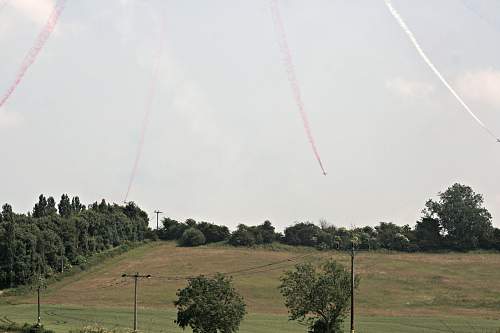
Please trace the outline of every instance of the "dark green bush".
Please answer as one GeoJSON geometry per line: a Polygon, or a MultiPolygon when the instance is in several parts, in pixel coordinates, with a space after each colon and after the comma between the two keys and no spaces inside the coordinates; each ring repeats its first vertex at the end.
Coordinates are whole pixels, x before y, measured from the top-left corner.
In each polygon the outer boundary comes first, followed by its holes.
{"type": "Polygon", "coordinates": [[[199,246],[205,244],[206,240],[205,237],[201,231],[195,228],[190,228],[186,230],[185,230],[182,235],[179,241],[179,245],[189,247],[199,246]]]}

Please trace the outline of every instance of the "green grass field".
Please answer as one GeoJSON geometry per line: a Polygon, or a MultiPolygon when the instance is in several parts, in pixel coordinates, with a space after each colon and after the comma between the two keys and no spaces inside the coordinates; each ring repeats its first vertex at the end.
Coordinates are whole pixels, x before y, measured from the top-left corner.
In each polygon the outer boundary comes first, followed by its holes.
{"type": "MultiPolygon", "coordinates": [[[[499,321],[486,319],[447,317],[440,318],[432,317],[401,317],[361,316],[358,321],[357,332],[376,333],[401,332],[415,333],[424,332],[446,332],[467,333],[471,332],[494,333],[499,325],[499,321]]],[[[102,308],[48,305],[43,307],[42,316],[45,326],[58,332],[67,332],[72,328],[97,324],[110,328],[126,329],[132,327],[132,314],[131,309],[117,308],[102,308]]],[[[252,313],[246,316],[241,328],[240,333],[281,333],[308,332],[304,327],[289,321],[285,315],[259,314],[252,313]]],[[[183,331],[175,326],[173,322],[175,315],[175,311],[171,309],[162,309],[142,308],[139,314],[139,329],[144,332],[158,332],[179,333],[183,331]]],[[[32,322],[36,316],[36,305],[24,305],[8,306],[2,305],[0,309],[2,316],[0,321],[32,322]]]]}
{"type": "MultiPolygon", "coordinates": [[[[249,311],[240,332],[307,332],[306,328],[287,320],[287,313],[277,288],[281,274],[298,262],[307,261],[318,263],[328,258],[333,258],[347,265],[349,258],[347,254],[336,252],[320,252],[310,249],[280,246],[273,248],[246,249],[221,246],[211,246],[196,248],[180,248],[171,243],[158,242],[142,246],[120,256],[112,258],[88,271],[68,277],[50,285],[43,295],[44,304],[42,314],[46,327],[62,332],[94,323],[109,327],[130,328],[132,321],[133,283],[129,280],[121,278],[121,274],[137,272],[154,275],[152,279],[141,281],[139,287],[140,316],[139,321],[140,329],[145,332],[181,332],[173,323],[175,311],[172,305],[176,290],[185,286],[184,276],[217,272],[245,271],[233,275],[235,286],[245,299],[249,311]]],[[[445,254],[359,253],[357,260],[357,271],[361,277],[361,286],[357,293],[357,332],[495,332],[500,325],[500,254],[494,253],[445,254]]],[[[33,295],[3,297],[0,306],[0,321],[34,322],[36,315],[33,295]]]]}

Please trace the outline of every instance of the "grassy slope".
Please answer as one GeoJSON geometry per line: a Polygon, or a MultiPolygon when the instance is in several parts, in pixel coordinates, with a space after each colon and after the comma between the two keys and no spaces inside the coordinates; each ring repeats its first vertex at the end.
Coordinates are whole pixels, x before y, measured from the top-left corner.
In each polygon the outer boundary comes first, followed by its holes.
{"type": "MultiPolygon", "coordinates": [[[[229,247],[179,248],[170,243],[154,243],[133,250],[123,255],[111,259],[87,272],[67,278],[51,285],[44,296],[44,301],[55,305],[45,308],[45,317],[61,329],[80,325],[86,320],[101,322],[109,326],[127,326],[130,319],[128,308],[133,302],[133,285],[130,280],[125,280],[120,277],[123,272],[133,273],[137,271],[163,277],[140,281],[140,303],[144,308],[142,318],[143,327],[147,331],[177,332],[172,324],[174,313],[172,306],[176,290],[184,286],[185,281],[165,278],[205,273],[233,271],[275,262],[284,261],[280,264],[258,269],[249,274],[234,275],[235,284],[246,300],[250,314],[245,321],[242,332],[304,332],[305,328],[286,322],[286,312],[277,288],[280,274],[298,261],[309,261],[318,262],[326,258],[334,258],[346,264],[349,258],[346,254],[333,252],[318,252],[308,249],[286,248],[276,251],[261,249],[241,249],[229,247]],[[307,257],[289,261],[288,258],[307,255],[307,257]]],[[[357,259],[359,273],[362,279],[357,299],[360,322],[358,332],[435,332],[440,331],[473,332],[500,327],[500,289],[500,254],[398,254],[360,253],[357,259]]],[[[0,316],[5,315],[17,321],[26,321],[33,317],[33,305],[0,306],[0,316]]],[[[7,300],[20,304],[33,302],[33,297],[15,297],[7,300]]]]}

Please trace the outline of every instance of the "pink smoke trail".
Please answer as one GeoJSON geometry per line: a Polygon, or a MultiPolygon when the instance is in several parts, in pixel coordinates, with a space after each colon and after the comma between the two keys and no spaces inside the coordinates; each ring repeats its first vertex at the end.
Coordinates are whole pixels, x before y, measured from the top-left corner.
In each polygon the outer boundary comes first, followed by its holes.
{"type": "Polygon", "coordinates": [[[42,30],[38,36],[34,44],[25,57],[21,65],[17,75],[14,81],[7,90],[4,94],[0,101],[0,108],[3,106],[15,90],[22,80],[30,66],[34,63],[38,55],[42,49],[49,38],[54,29],[63,10],[66,0],[59,0],[56,4],[47,22],[42,30]]]}
{"type": "Polygon", "coordinates": [[[313,136],[302,98],[300,87],[297,80],[291,52],[288,45],[287,38],[283,22],[281,17],[278,0],[271,0],[270,4],[273,20],[278,38],[279,47],[285,59],[283,59],[285,67],[291,87],[295,102],[299,110],[307,137],[315,156],[324,175],[327,174],[324,167],[313,136]]]}
{"type": "Polygon", "coordinates": [[[124,202],[127,202],[128,197],[130,193],[133,183],[135,179],[139,163],[142,155],[145,138],[154,99],[155,98],[159,80],[159,74],[160,66],[163,54],[164,46],[163,38],[165,34],[165,21],[166,20],[162,19],[162,30],[160,34],[159,44],[151,79],[148,95],[146,101],[145,111],[141,129],[139,143],[134,162],[128,185],[127,190],[125,197],[124,202]]]}

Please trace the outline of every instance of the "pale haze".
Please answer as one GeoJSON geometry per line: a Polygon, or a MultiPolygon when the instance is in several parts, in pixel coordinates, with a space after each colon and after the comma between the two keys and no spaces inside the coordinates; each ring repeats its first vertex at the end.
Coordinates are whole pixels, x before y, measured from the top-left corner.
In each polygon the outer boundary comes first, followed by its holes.
{"type": "MultiPolygon", "coordinates": [[[[160,66],[158,89],[152,107],[142,155],[128,200],[134,201],[152,216],[155,208],[180,221],[190,217],[235,227],[238,223],[257,224],[269,218],[280,230],[296,221],[325,219],[338,226],[373,225],[381,221],[414,225],[427,199],[432,198],[455,182],[465,183],[484,195],[495,226],[500,227],[500,145],[484,132],[426,65],[381,0],[281,0],[280,7],[302,95],[316,143],[328,176],[323,176],[309,144],[289,84],[267,0],[165,1],[69,0],[54,33],[0,113],[0,203],[9,202],[17,213],[31,210],[40,192],[58,199],[62,193],[77,195],[87,204],[102,199],[122,204],[136,153],[156,56],[161,41],[165,47],[160,66]]],[[[392,0],[393,6],[398,10],[433,63],[484,123],[500,136],[500,18],[500,2],[493,0],[392,0]]],[[[9,88],[24,58],[51,13],[54,0],[9,0],[3,7],[0,0],[0,95],[9,88]]]]}

